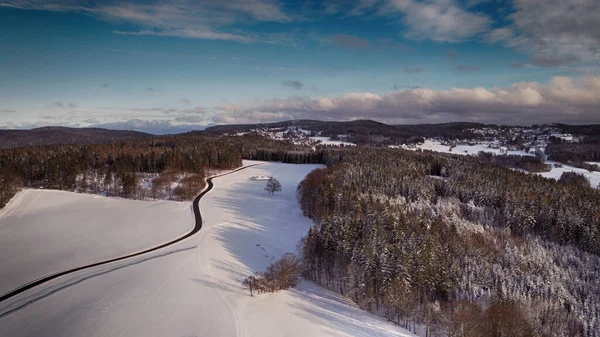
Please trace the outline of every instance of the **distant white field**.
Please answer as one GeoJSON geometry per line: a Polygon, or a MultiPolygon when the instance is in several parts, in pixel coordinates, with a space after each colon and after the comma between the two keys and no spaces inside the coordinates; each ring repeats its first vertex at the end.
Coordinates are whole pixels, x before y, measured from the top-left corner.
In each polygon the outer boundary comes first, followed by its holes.
{"type": "MultiPolygon", "coordinates": [[[[215,180],[215,188],[200,201],[204,222],[203,229],[196,235],[173,246],[151,254],[58,279],[0,305],[0,336],[182,336],[253,336],[257,337],[286,336],[413,336],[404,330],[380,318],[360,310],[341,296],[305,281],[296,289],[251,297],[241,286],[241,280],[256,271],[263,271],[271,261],[287,252],[295,252],[296,243],[307,231],[312,222],[301,214],[296,197],[296,187],[306,174],[321,165],[299,165],[276,163],[264,163],[215,180]],[[264,190],[264,181],[253,181],[251,177],[275,177],[282,183],[282,191],[272,195],[264,190]]],[[[188,204],[166,203],[173,206],[172,211],[158,203],[143,202],[148,207],[132,208],[128,215],[129,200],[111,199],[115,203],[104,209],[110,223],[123,223],[136,218],[138,211],[146,209],[150,215],[140,218],[140,222],[151,221],[150,216],[162,216],[184,229],[193,223],[188,204]],[[110,209],[120,210],[111,214],[110,209]]],[[[82,209],[69,220],[72,224],[92,221],[84,210],[101,206],[77,204],[80,198],[97,198],[67,193],[73,197],[78,206],[56,205],[53,212],[61,213],[61,209],[82,209]]],[[[76,236],[64,233],[71,227],[58,229],[63,233],[43,247],[50,250],[52,245],[68,245],[76,236]]],[[[10,217],[31,217],[39,212],[24,207],[10,217]]],[[[132,249],[130,240],[113,238],[114,245],[128,251],[132,249]]],[[[151,233],[155,242],[164,235],[159,227],[151,233]]],[[[52,203],[50,194],[40,194],[37,201],[52,203]]],[[[23,253],[30,248],[12,247],[23,253]]],[[[63,221],[64,216],[56,216],[53,221],[63,221]]],[[[40,254],[41,250],[31,252],[30,257],[40,254]]],[[[10,228],[13,220],[2,223],[10,228]]],[[[86,251],[85,246],[79,246],[81,253],[86,251]]]]}
{"type": "Polygon", "coordinates": [[[318,142],[323,145],[331,145],[338,146],[342,145],[347,146],[355,146],[356,144],[349,142],[337,140],[333,140],[332,141],[330,137],[308,137],[311,139],[318,142]]]}
{"type": "MultiPolygon", "coordinates": [[[[497,155],[500,154],[500,149],[494,149],[489,147],[488,144],[464,145],[459,145],[455,147],[450,151],[450,147],[442,144],[436,141],[429,140],[425,140],[425,142],[417,147],[423,150],[429,150],[437,152],[448,153],[462,155],[476,155],[480,152],[492,153],[497,155]]],[[[561,164],[562,167],[555,167],[556,162],[550,161],[546,162],[553,166],[550,172],[536,173],[548,178],[559,179],[563,172],[574,172],[583,174],[590,182],[591,186],[595,188],[599,186],[600,182],[600,172],[591,172],[587,170],[561,164]]],[[[526,155],[533,156],[534,154],[523,151],[509,151],[504,154],[513,155],[526,155]]],[[[590,164],[596,164],[591,162],[590,162],[590,164]]]]}
{"type": "Polygon", "coordinates": [[[547,161],[548,164],[552,165],[552,170],[549,172],[538,173],[545,177],[550,178],[559,179],[564,172],[574,172],[579,173],[583,175],[590,181],[591,187],[595,188],[599,186],[600,182],[600,172],[595,171],[591,172],[585,169],[578,168],[567,165],[563,165],[552,161],[547,161]],[[560,165],[563,167],[555,167],[555,163],[560,165]]]}
{"type": "MultiPolygon", "coordinates": [[[[486,143],[473,145],[458,145],[451,149],[449,145],[442,145],[440,142],[427,139],[423,144],[416,146],[423,150],[429,150],[437,152],[449,153],[461,155],[476,155],[480,152],[492,153],[497,155],[501,154],[501,150],[489,147],[489,144],[486,143]]],[[[512,155],[532,156],[535,154],[522,151],[516,151],[508,150],[503,154],[512,155]]]]}

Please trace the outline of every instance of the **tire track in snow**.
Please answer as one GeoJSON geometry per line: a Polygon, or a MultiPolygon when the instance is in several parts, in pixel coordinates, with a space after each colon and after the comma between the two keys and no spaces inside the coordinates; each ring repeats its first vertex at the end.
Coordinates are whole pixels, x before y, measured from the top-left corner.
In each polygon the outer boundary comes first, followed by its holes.
{"type": "Polygon", "coordinates": [[[39,198],[39,194],[35,194],[35,195],[34,199],[29,202],[29,203],[17,218],[19,219],[23,217],[22,216],[26,214],[32,206],[37,200],[39,198]]]}
{"type": "MultiPolygon", "coordinates": [[[[210,282],[214,282],[216,280],[210,275],[213,268],[210,261],[207,258],[207,245],[203,242],[210,238],[211,232],[218,228],[233,225],[229,222],[223,222],[216,225],[212,226],[206,231],[204,231],[200,238],[200,242],[198,244],[198,269],[201,273],[200,277],[205,279],[210,282]]],[[[232,316],[232,320],[231,324],[235,326],[235,337],[244,337],[248,336],[241,316],[239,307],[235,301],[220,288],[216,287],[214,290],[218,296],[222,299],[224,304],[228,307],[232,316]]]]}
{"type": "Polygon", "coordinates": [[[244,166],[229,172],[212,176],[206,179],[207,184],[207,188],[202,191],[192,202],[195,219],[195,224],[193,229],[189,232],[180,237],[165,243],[150,248],[125,255],[102,261],[77,267],[63,271],[48,275],[34,281],[28,283],[5,294],[0,297],[0,303],[31,289],[63,276],[80,271],[139,256],[173,245],[186,239],[198,233],[202,227],[203,222],[199,207],[199,200],[210,191],[213,187],[212,179],[235,173],[241,170],[261,164],[251,164],[253,165],[244,166]]]}
{"type": "Polygon", "coordinates": [[[69,287],[79,284],[84,281],[132,266],[154,259],[189,250],[198,248],[196,245],[191,247],[168,251],[167,252],[153,255],[119,265],[108,267],[104,270],[99,268],[89,274],[83,273],[72,278],[63,283],[43,289],[41,289],[39,293],[28,295],[28,297],[24,297],[12,303],[9,303],[7,307],[0,308],[0,318],[4,317],[24,308],[25,307],[38,301],[64,290],[69,287]]]}
{"type": "Polygon", "coordinates": [[[156,298],[161,291],[166,285],[170,280],[174,274],[184,266],[194,255],[193,253],[187,257],[180,265],[170,272],[168,276],[159,287],[155,292],[154,290],[152,297],[147,300],[146,302],[133,318],[128,320],[129,325],[118,334],[123,336],[131,327],[135,321],[139,318],[142,313],[156,298]]]}
{"type": "Polygon", "coordinates": [[[18,207],[23,201],[25,197],[25,195],[29,193],[29,189],[26,189],[21,191],[8,202],[0,211],[0,219],[2,219],[10,216],[15,212],[18,207]]]}

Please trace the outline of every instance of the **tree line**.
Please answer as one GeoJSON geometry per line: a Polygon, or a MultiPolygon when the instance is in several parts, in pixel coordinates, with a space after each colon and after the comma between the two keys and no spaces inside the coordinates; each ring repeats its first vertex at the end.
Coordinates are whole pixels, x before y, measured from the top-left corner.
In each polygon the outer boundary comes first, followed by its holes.
{"type": "Polygon", "coordinates": [[[102,180],[103,192],[108,194],[129,197],[133,195],[138,186],[137,173],[188,172],[203,180],[206,169],[230,169],[241,165],[241,155],[237,148],[218,138],[196,136],[194,137],[182,137],[162,138],[158,140],[133,140],[115,143],[101,144],[87,144],[53,145],[0,150],[0,188],[3,192],[0,206],[4,205],[19,187],[70,190],[86,190],[89,179],[87,177],[93,176],[102,180]],[[7,192],[10,185],[12,193],[7,192]]]}
{"type": "Polygon", "coordinates": [[[277,141],[255,135],[237,137],[207,136],[195,132],[181,135],[144,138],[107,143],[85,144],[68,144],[25,147],[0,150],[0,208],[4,206],[20,188],[41,188],[83,192],[130,198],[149,198],[166,197],[170,199],[189,200],[204,187],[204,179],[209,170],[231,169],[242,165],[242,159],[277,161],[292,163],[315,163],[322,162],[323,151],[314,151],[304,146],[295,145],[290,142],[277,141]],[[142,191],[140,187],[142,180],[148,176],[154,177],[150,180],[151,188],[147,191],[142,191]],[[175,188],[170,188],[176,181],[180,185],[175,188]]]}
{"type": "Polygon", "coordinates": [[[522,170],[532,173],[549,172],[551,169],[551,165],[544,163],[543,159],[537,156],[507,155],[495,155],[491,153],[481,152],[477,155],[480,160],[511,168],[522,170]]]}
{"type": "Polygon", "coordinates": [[[550,160],[566,163],[583,163],[587,161],[594,162],[600,162],[600,140],[595,142],[573,143],[550,143],[546,149],[546,152],[550,160]]]}

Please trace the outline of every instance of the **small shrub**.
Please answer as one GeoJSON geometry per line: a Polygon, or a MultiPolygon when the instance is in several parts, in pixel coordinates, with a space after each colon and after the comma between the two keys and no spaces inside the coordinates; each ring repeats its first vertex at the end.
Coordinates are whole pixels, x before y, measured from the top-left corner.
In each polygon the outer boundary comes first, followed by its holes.
{"type": "Polygon", "coordinates": [[[300,277],[300,264],[298,259],[293,253],[286,253],[278,260],[269,265],[264,273],[257,273],[256,276],[249,276],[242,281],[243,286],[250,291],[252,297],[255,290],[257,293],[270,292],[274,292],[294,287],[298,284],[300,277]]]}

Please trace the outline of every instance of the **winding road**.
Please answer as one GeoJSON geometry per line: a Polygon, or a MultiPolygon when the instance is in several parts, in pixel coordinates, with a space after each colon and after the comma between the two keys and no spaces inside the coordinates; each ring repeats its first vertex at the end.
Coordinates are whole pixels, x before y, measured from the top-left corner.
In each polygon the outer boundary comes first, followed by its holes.
{"type": "Polygon", "coordinates": [[[202,227],[203,222],[199,207],[199,202],[203,196],[207,194],[212,189],[214,185],[212,181],[213,179],[234,173],[247,168],[261,164],[254,164],[252,165],[244,166],[229,172],[212,176],[206,179],[207,183],[207,187],[198,195],[194,198],[192,205],[195,218],[195,224],[192,230],[182,236],[168,242],[149,248],[117,257],[73,268],[48,275],[34,281],[25,284],[1,296],[0,297],[0,303],[31,289],[63,276],[84,270],[135,257],[143,255],[173,245],[186,239],[198,233],[202,227]]]}

